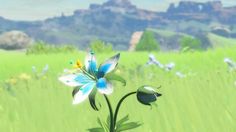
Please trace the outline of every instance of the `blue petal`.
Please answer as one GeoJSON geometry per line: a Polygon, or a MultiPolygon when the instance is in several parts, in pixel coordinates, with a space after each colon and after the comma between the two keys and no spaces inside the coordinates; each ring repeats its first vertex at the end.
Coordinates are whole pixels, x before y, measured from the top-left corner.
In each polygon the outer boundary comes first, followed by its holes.
{"type": "Polygon", "coordinates": [[[102,78],[98,79],[98,80],[96,85],[98,89],[105,89],[107,86],[107,82],[105,78],[102,78]]]}
{"type": "Polygon", "coordinates": [[[101,94],[105,94],[108,95],[112,93],[113,91],[113,89],[111,83],[109,82],[104,78],[100,78],[100,80],[99,78],[96,85],[98,90],[101,94]]]}
{"type": "Polygon", "coordinates": [[[89,83],[85,85],[82,87],[81,88],[83,94],[87,94],[89,92],[90,93],[92,88],[95,86],[95,82],[90,82],[92,83],[89,83]]]}
{"type": "Polygon", "coordinates": [[[92,82],[94,82],[94,80],[93,80],[89,77],[86,75],[82,73],[78,74],[78,75],[75,79],[75,81],[81,83],[82,84],[86,84],[92,82]]]}
{"type": "Polygon", "coordinates": [[[114,70],[116,66],[118,63],[119,57],[120,59],[120,54],[118,54],[114,56],[105,61],[103,64],[101,64],[98,70],[98,74],[97,77],[100,78],[104,77],[104,75],[114,70]]]}
{"type": "Polygon", "coordinates": [[[89,64],[88,69],[89,73],[95,73],[97,69],[96,66],[96,61],[89,61],[89,64]]]}
{"type": "Polygon", "coordinates": [[[112,64],[105,64],[99,68],[99,71],[102,72],[106,73],[109,69],[111,65],[112,64]]]}
{"type": "Polygon", "coordinates": [[[95,75],[97,69],[96,64],[96,59],[93,53],[89,52],[91,53],[88,53],[85,59],[85,67],[88,72],[93,75],[95,75]]]}
{"type": "Polygon", "coordinates": [[[98,79],[99,78],[103,77],[107,72],[111,66],[113,64],[105,64],[101,66],[100,67],[98,73],[97,77],[98,75],[98,79]]]}
{"type": "Polygon", "coordinates": [[[77,104],[83,102],[87,97],[88,99],[89,94],[91,93],[93,88],[94,88],[95,84],[95,82],[90,82],[92,83],[88,83],[82,86],[79,90],[78,92],[77,90],[77,94],[76,92],[74,96],[73,104],[77,104]]]}

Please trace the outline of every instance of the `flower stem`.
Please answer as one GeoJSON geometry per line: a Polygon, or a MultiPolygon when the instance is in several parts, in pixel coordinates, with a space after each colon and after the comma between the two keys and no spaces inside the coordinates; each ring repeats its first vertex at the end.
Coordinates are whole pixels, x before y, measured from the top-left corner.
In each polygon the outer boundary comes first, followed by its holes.
{"type": "Polygon", "coordinates": [[[122,103],[127,97],[131,95],[136,94],[136,90],[135,92],[131,92],[122,97],[119,101],[116,107],[114,117],[114,126],[116,126],[116,122],[119,110],[120,107],[122,103]]]}
{"type": "Polygon", "coordinates": [[[112,107],[108,98],[104,93],[104,96],[106,100],[109,110],[110,116],[110,132],[115,132],[114,122],[113,113],[112,107]]]}

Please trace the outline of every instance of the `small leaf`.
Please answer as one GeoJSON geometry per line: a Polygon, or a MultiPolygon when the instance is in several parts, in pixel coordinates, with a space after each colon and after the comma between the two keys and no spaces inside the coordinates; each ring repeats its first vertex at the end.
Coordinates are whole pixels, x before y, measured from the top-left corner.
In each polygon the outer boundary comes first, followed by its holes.
{"type": "Polygon", "coordinates": [[[112,80],[117,81],[118,81],[122,83],[123,83],[124,86],[126,86],[126,80],[122,77],[114,73],[109,73],[107,74],[106,74],[105,78],[109,81],[114,81],[112,80]]]}
{"type": "Polygon", "coordinates": [[[121,125],[129,120],[129,115],[126,115],[126,116],[119,120],[116,124],[117,127],[120,127],[121,125]]]}
{"type": "Polygon", "coordinates": [[[102,120],[101,122],[100,118],[97,118],[97,123],[102,127],[103,127],[102,120]]]}
{"type": "Polygon", "coordinates": [[[105,132],[103,128],[92,128],[87,130],[90,132],[105,132]]]}
{"type": "MultiPolygon", "coordinates": [[[[89,95],[89,101],[92,108],[96,111],[98,111],[99,110],[96,104],[95,99],[97,91],[97,90],[95,87],[89,95]]],[[[101,107],[101,106],[99,103],[100,107],[101,107]]]]}
{"type": "Polygon", "coordinates": [[[75,94],[79,91],[81,87],[75,87],[72,93],[73,98],[75,94]]]}
{"type": "Polygon", "coordinates": [[[135,122],[131,122],[124,124],[120,126],[120,127],[116,129],[116,132],[126,131],[127,130],[134,129],[142,125],[141,123],[135,122]]]}
{"type": "Polygon", "coordinates": [[[97,121],[99,125],[103,128],[104,132],[109,132],[109,126],[104,122],[99,119],[101,118],[97,118],[97,121]]]}

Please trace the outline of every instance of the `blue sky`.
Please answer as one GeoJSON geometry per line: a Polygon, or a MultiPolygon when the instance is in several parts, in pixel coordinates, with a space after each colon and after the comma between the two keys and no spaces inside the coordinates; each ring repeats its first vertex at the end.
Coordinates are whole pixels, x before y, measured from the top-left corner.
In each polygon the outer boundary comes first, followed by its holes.
{"type": "MultiPolygon", "coordinates": [[[[50,17],[55,16],[59,16],[62,12],[68,15],[72,14],[74,10],[79,9],[84,9],[88,8],[89,4],[92,3],[102,3],[108,0],[0,0],[0,16],[2,16],[9,19],[18,20],[41,20],[50,17]]],[[[141,8],[158,11],[162,11],[166,9],[171,2],[179,3],[177,2],[180,0],[129,0],[140,8],[141,8]]],[[[236,0],[222,0],[225,6],[236,5],[236,0]]],[[[208,1],[206,0],[192,0],[195,1],[208,1]]]]}

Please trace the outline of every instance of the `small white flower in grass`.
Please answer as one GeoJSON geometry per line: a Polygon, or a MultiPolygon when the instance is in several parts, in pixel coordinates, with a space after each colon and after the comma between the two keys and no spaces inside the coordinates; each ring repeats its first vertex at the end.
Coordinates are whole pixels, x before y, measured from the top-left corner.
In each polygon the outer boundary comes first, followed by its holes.
{"type": "Polygon", "coordinates": [[[161,68],[165,67],[162,65],[164,64],[162,64],[157,60],[153,54],[149,54],[149,59],[147,63],[145,64],[148,65],[153,65],[153,64],[161,68]]]}
{"type": "Polygon", "coordinates": [[[177,73],[176,71],[176,76],[178,76],[180,78],[185,78],[186,76],[186,75],[178,71],[177,73]]]}
{"type": "Polygon", "coordinates": [[[49,66],[50,65],[46,64],[42,71],[42,75],[44,75],[48,72],[49,68],[49,66]]]}
{"type": "Polygon", "coordinates": [[[236,88],[236,82],[235,80],[234,85],[236,88]]]}
{"type": "Polygon", "coordinates": [[[165,65],[165,69],[166,71],[170,71],[175,67],[175,63],[171,62],[165,65]]]}
{"type": "Polygon", "coordinates": [[[227,63],[232,63],[232,60],[229,58],[224,58],[224,62],[227,63]]]}
{"type": "Polygon", "coordinates": [[[42,70],[42,72],[38,72],[36,66],[32,66],[32,71],[36,79],[43,78],[47,77],[45,76],[49,69],[49,65],[47,63],[42,70]]]}
{"type": "Polygon", "coordinates": [[[228,66],[229,70],[231,71],[236,70],[236,63],[232,60],[229,58],[225,58],[224,61],[228,66]]]}

